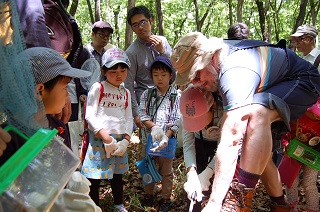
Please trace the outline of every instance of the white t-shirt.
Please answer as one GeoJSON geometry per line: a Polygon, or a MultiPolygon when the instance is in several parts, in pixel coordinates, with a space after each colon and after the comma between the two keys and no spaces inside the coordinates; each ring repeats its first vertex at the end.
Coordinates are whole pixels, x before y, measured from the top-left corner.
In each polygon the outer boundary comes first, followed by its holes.
{"type": "MultiPolygon", "coordinates": [[[[308,55],[304,56],[302,56],[302,58],[313,64],[317,57],[320,53],[320,49],[319,51],[317,48],[314,48],[308,55]]],[[[319,64],[318,69],[319,75],[320,73],[320,66],[319,64]]]]}
{"type": "Polygon", "coordinates": [[[103,93],[104,93],[100,101],[101,86],[99,82],[97,82],[92,85],[88,94],[87,101],[86,115],[85,118],[89,125],[89,129],[96,133],[100,130],[104,129],[110,134],[126,134],[131,135],[133,127],[133,121],[131,103],[131,96],[129,90],[126,89],[122,83],[119,88],[114,86],[104,81],[100,83],[104,86],[103,93]]]}

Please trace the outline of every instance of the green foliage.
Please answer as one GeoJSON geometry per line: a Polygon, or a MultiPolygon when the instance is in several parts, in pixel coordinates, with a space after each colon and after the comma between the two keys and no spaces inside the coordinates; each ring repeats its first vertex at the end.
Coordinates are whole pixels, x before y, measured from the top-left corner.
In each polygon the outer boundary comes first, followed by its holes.
{"type": "MultiPolygon", "coordinates": [[[[189,32],[196,31],[197,27],[195,8],[193,0],[183,0],[179,1],[173,0],[161,0],[164,25],[164,34],[173,47],[179,38],[189,32]]],[[[275,1],[270,1],[270,7],[268,11],[265,11],[265,15],[268,15],[270,20],[269,25],[265,22],[265,27],[269,26],[271,34],[271,42],[277,42],[277,32],[279,39],[283,38],[288,40],[289,36],[295,31],[294,27],[296,19],[298,15],[300,6],[300,0],[279,0],[275,1]]],[[[208,9],[208,15],[203,24],[201,31],[208,37],[212,36],[223,37],[227,37],[226,32],[230,25],[229,10],[229,0],[220,1],[210,0],[198,0],[199,16],[199,22],[208,9]],[[213,1],[213,5],[209,8],[210,1],[213,1]]],[[[122,48],[124,47],[127,9],[127,1],[115,0],[101,0],[101,20],[105,20],[115,27],[115,23],[118,23],[118,27],[115,31],[111,43],[122,48]],[[119,13],[118,20],[115,20],[115,11],[119,13]]],[[[250,29],[250,35],[252,39],[263,39],[257,5],[255,0],[248,0],[244,2],[242,10],[242,21],[248,25],[250,29]]],[[[79,4],[75,16],[79,23],[81,30],[84,44],[90,42],[91,38],[91,24],[87,1],[79,1],[79,4]]],[[[156,22],[156,4],[154,0],[137,0],[135,5],[146,5],[151,11],[156,22]]],[[[308,2],[305,19],[303,23],[307,23],[311,24],[312,21],[310,13],[310,2],[308,2]]],[[[232,20],[236,23],[236,9],[238,1],[232,0],[232,20]]],[[[157,24],[153,24],[153,33],[158,34],[157,24]]],[[[95,0],[90,0],[93,12],[94,11],[95,0]]],[[[318,6],[319,2],[314,0],[314,4],[318,6]]],[[[267,2],[263,1],[264,7],[267,2]]]]}

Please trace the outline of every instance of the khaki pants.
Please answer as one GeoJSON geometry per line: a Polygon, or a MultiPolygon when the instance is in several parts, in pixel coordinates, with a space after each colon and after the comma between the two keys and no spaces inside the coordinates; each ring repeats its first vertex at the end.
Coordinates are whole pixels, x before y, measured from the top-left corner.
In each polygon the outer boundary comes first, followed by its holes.
{"type": "MultiPolygon", "coordinates": [[[[155,156],[153,157],[157,166],[159,172],[162,177],[162,182],[161,180],[162,188],[162,198],[169,199],[171,196],[173,185],[173,169],[172,167],[173,163],[173,159],[170,159],[162,157],[155,156]]],[[[145,194],[153,194],[153,192],[155,184],[150,184],[144,187],[145,194]]]]}

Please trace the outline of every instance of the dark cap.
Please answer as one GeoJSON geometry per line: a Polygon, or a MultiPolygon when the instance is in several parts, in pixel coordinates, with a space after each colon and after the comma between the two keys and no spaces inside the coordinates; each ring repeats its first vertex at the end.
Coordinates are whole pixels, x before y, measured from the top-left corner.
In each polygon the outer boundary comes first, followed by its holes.
{"type": "Polygon", "coordinates": [[[305,24],[307,25],[302,25],[298,27],[295,33],[290,36],[290,38],[293,37],[299,37],[306,34],[312,36],[312,37],[316,37],[318,34],[318,29],[317,31],[316,27],[309,25],[305,24]]]}
{"type": "Polygon", "coordinates": [[[111,33],[113,33],[113,29],[109,23],[107,22],[102,21],[99,21],[95,22],[92,26],[92,30],[96,28],[103,29],[109,29],[111,33]]]}
{"type": "Polygon", "coordinates": [[[148,68],[150,72],[151,75],[151,70],[154,63],[156,62],[160,62],[164,64],[169,67],[172,71],[172,76],[169,83],[172,84],[176,78],[176,72],[169,58],[168,58],[164,56],[157,56],[153,61],[149,67],[148,68]]]}

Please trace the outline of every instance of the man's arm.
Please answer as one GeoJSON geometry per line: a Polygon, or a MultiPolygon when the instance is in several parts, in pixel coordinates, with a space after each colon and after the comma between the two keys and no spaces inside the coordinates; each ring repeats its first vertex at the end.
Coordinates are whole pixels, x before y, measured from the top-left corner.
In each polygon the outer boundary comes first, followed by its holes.
{"type": "Polygon", "coordinates": [[[136,75],[138,67],[136,59],[131,51],[126,51],[126,53],[130,61],[131,65],[129,68],[127,77],[125,81],[125,87],[130,91],[131,97],[132,115],[133,115],[135,124],[140,128],[142,127],[142,125],[139,116],[139,111],[136,94],[135,95],[134,88],[134,83],[136,79],[136,75]]]}
{"type": "Polygon", "coordinates": [[[169,43],[165,37],[162,37],[163,41],[162,40],[164,47],[164,52],[165,53],[161,54],[167,57],[170,57],[172,52],[172,49],[169,43]]]}
{"type": "Polygon", "coordinates": [[[45,47],[52,48],[50,39],[48,35],[48,31],[46,27],[44,13],[43,5],[41,0],[16,0],[17,8],[20,20],[21,28],[23,32],[27,48],[34,47],[45,47]]]}
{"type": "Polygon", "coordinates": [[[229,111],[224,112],[224,121],[221,132],[221,138],[216,154],[215,175],[212,187],[212,191],[207,207],[208,211],[220,211],[221,206],[224,198],[228,190],[234,174],[236,166],[238,155],[241,148],[248,121],[248,112],[250,106],[246,106],[229,111]]]}

